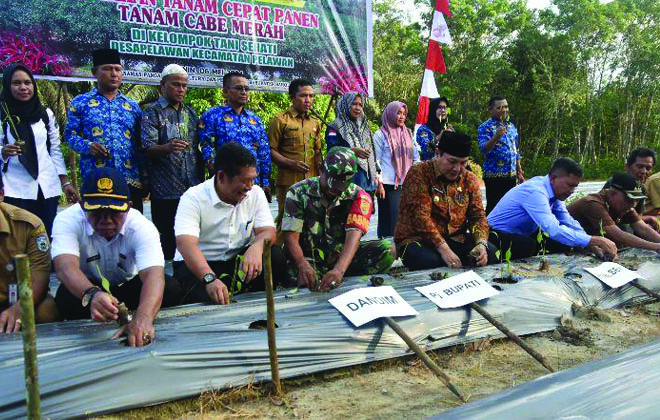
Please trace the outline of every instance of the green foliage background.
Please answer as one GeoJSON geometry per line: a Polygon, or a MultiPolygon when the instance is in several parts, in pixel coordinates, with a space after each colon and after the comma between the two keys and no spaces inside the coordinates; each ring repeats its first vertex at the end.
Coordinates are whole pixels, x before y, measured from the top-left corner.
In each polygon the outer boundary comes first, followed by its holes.
{"type": "MultiPolygon", "coordinates": [[[[512,119],[521,134],[523,165],[527,176],[545,173],[556,156],[570,156],[584,164],[587,179],[602,179],[623,168],[625,157],[635,146],[644,145],[658,149],[660,145],[660,4],[657,0],[618,0],[602,5],[599,0],[553,0],[550,8],[540,11],[528,11],[525,0],[451,0],[452,16],[447,21],[454,43],[452,47],[442,46],[449,73],[436,76],[439,92],[451,99],[451,120],[455,128],[476,138],[476,128],[489,117],[486,105],[490,95],[499,94],[506,96],[511,107],[512,119]]],[[[422,22],[412,22],[396,8],[397,0],[374,0],[374,98],[367,103],[366,112],[373,128],[379,126],[381,113],[389,101],[400,100],[409,105],[408,126],[413,127],[423,71],[432,12],[430,0],[415,0],[416,7],[423,12],[422,22]]],[[[284,110],[290,105],[286,94],[252,93],[248,107],[256,111],[267,126],[275,114],[284,110]]],[[[199,113],[223,101],[220,89],[191,89],[187,100],[199,113]]],[[[44,100],[53,109],[64,105],[53,82],[40,82],[40,90],[51,92],[44,100]]],[[[153,100],[158,91],[153,87],[135,87],[128,93],[142,102],[153,100]]],[[[90,83],[66,83],[70,96],[88,90],[90,83]]],[[[330,100],[329,96],[317,95],[315,110],[323,116],[330,100]]],[[[483,158],[476,148],[473,157],[478,163],[483,158]]],[[[53,6],[54,16],[64,13],[53,6]]],[[[327,121],[335,117],[332,109],[327,121]]],[[[14,19],[19,11],[11,11],[14,19]]]]}

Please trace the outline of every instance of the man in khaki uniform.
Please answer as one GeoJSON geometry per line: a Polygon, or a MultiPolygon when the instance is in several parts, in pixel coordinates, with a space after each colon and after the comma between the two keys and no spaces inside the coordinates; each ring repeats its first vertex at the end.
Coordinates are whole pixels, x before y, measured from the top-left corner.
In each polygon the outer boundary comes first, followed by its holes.
{"type": "Polygon", "coordinates": [[[27,254],[29,258],[33,285],[33,300],[36,308],[35,313],[37,323],[52,322],[58,320],[58,314],[54,300],[48,293],[48,285],[50,273],[51,261],[49,250],[50,246],[44,225],[38,217],[22,209],[2,202],[4,198],[4,192],[2,179],[0,175],[0,332],[4,333],[19,332],[21,327],[21,309],[18,300],[18,291],[16,286],[10,284],[15,282],[15,267],[12,259],[19,254],[27,254]]]}
{"type": "Polygon", "coordinates": [[[314,100],[314,93],[311,83],[303,79],[295,79],[290,83],[289,90],[292,106],[285,112],[276,116],[271,122],[269,129],[269,138],[272,160],[278,167],[278,173],[276,182],[277,188],[278,212],[276,222],[279,226],[282,217],[284,203],[287,191],[292,185],[306,178],[318,176],[322,159],[321,154],[321,146],[318,136],[320,129],[320,122],[310,117],[309,113],[312,108],[314,100]]]}

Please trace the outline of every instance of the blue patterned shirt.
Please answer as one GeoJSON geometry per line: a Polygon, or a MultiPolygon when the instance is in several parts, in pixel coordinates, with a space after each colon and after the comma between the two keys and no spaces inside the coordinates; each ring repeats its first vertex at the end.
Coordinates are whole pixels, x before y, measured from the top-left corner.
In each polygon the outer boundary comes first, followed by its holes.
{"type": "Polygon", "coordinates": [[[510,121],[507,126],[507,132],[499,140],[489,152],[485,152],[485,144],[490,141],[495,133],[503,123],[492,118],[482,124],[478,129],[478,141],[479,147],[485,158],[483,166],[483,177],[516,177],[517,173],[517,162],[520,158],[519,149],[519,135],[514,125],[510,121]]]}
{"type": "Polygon", "coordinates": [[[436,135],[433,132],[426,124],[422,124],[419,128],[416,135],[416,140],[420,147],[421,152],[420,156],[422,161],[432,160],[435,156],[435,151],[437,144],[435,140],[436,135]]]}
{"type": "Polygon", "coordinates": [[[98,167],[108,166],[116,168],[125,178],[128,184],[137,187],[142,187],[142,181],[146,181],[146,172],[142,156],[138,153],[140,141],[140,127],[142,112],[137,103],[120,93],[111,101],[98,92],[97,88],[93,88],[90,92],[76,96],[69,106],[68,119],[65,131],[65,141],[74,151],[80,154],[80,170],[82,178],[86,179],[89,173],[98,167]],[[108,158],[96,158],[89,153],[89,147],[92,142],[102,144],[110,154],[108,158]]]}
{"type": "Polygon", "coordinates": [[[199,137],[202,150],[202,156],[205,162],[212,161],[215,156],[215,149],[225,143],[234,142],[250,150],[255,156],[257,160],[257,167],[259,174],[257,182],[262,187],[270,187],[271,159],[269,141],[261,119],[252,111],[243,109],[240,115],[235,112],[232,107],[226,105],[208,109],[202,116],[199,127],[199,137]]]}
{"type": "Polygon", "coordinates": [[[174,153],[146,160],[150,175],[151,197],[158,199],[179,199],[189,188],[198,184],[203,181],[199,158],[197,125],[198,127],[198,119],[193,109],[183,103],[177,111],[162,95],[158,100],[145,109],[142,121],[142,148],[146,150],[150,147],[169,143],[173,139],[178,138],[189,143],[190,147],[178,153],[174,153]]]}

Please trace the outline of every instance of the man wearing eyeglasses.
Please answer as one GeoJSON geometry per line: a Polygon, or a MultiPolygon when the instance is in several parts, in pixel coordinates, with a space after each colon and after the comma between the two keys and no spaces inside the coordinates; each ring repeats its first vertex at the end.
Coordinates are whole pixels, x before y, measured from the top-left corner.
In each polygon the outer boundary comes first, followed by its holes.
{"type": "Polygon", "coordinates": [[[115,337],[126,334],[129,345],[138,347],[149,344],[155,337],[153,321],[161,307],[174,306],[181,301],[180,285],[171,277],[164,274],[164,259],[157,228],[139,212],[131,208],[128,186],[123,176],[115,168],[103,167],[91,172],[84,182],[80,204],[75,204],[59,214],[54,221],[51,253],[60,284],[55,299],[59,312],[65,320],[90,318],[99,322],[118,320],[120,301],[130,310],[135,310],[132,320],[118,331],[115,337]]]}
{"type": "Polygon", "coordinates": [[[245,108],[249,98],[249,86],[247,77],[240,72],[228,72],[223,77],[223,94],[226,104],[209,109],[202,115],[199,127],[199,136],[202,149],[202,156],[211,174],[214,168],[215,150],[224,144],[234,142],[246,148],[256,157],[258,174],[256,182],[264,191],[269,203],[271,199],[270,179],[271,169],[271,158],[269,142],[263,123],[256,113],[245,108]]]}

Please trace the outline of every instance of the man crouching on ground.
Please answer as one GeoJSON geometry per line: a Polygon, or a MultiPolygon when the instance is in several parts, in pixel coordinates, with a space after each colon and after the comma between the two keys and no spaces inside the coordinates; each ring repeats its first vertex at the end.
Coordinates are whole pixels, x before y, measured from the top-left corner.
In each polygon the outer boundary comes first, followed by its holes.
{"type": "Polygon", "coordinates": [[[138,347],[149,344],[155,337],[153,322],[160,308],[179,304],[180,290],[175,280],[164,274],[164,259],[157,228],[139,212],[131,208],[128,186],[122,175],[113,168],[103,167],[93,171],[85,181],[82,190],[82,204],[73,205],[58,215],[54,221],[52,254],[58,278],[62,284],[56,293],[56,302],[61,315],[68,320],[90,318],[102,323],[118,319],[120,301],[124,303],[129,310],[136,310],[131,321],[119,330],[113,339],[123,334],[127,335],[129,345],[138,347]],[[109,285],[109,294],[103,284],[105,279],[109,285]]]}
{"type": "MultiPolygon", "coordinates": [[[[214,166],[215,177],[189,189],[181,198],[175,218],[175,229],[177,249],[174,259],[174,272],[183,289],[184,303],[198,303],[230,304],[230,286],[234,294],[265,290],[263,252],[266,240],[275,241],[275,225],[264,191],[254,183],[258,176],[256,158],[249,150],[231,141],[217,148],[214,166]]],[[[283,250],[273,245],[271,253],[274,286],[285,278],[283,250]]]]}
{"type": "Polygon", "coordinates": [[[344,147],[335,147],[330,151],[322,166],[320,177],[312,177],[297,183],[290,188],[286,196],[282,228],[285,247],[292,264],[291,269],[299,284],[314,290],[319,289],[323,291],[340,286],[344,275],[354,276],[387,272],[393,263],[393,255],[392,244],[387,240],[379,240],[360,242],[361,237],[368,231],[373,205],[370,195],[350,181],[357,170],[357,158],[354,152],[344,147]]]}

